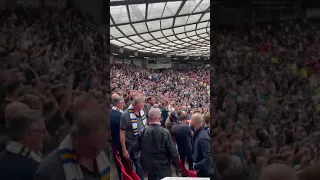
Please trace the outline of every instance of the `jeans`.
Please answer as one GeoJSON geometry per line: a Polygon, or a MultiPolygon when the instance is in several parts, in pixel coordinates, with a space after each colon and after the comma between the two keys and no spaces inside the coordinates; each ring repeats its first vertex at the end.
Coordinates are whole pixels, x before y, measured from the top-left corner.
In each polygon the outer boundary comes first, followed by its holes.
{"type": "Polygon", "coordinates": [[[135,170],[137,174],[140,178],[141,179],[143,180],[144,178],[144,173],[142,167],[140,163],[140,151],[138,151],[138,147],[134,146],[130,146],[126,145],[128,146],[126,147],[129,154],[131,163],[133,163],[135,167],[135,170]]]}

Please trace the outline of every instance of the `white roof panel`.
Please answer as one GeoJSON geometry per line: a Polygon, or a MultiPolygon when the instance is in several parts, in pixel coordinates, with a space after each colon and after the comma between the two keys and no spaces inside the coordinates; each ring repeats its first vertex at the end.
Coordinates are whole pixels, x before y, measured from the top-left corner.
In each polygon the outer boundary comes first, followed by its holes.
{"type": "Polygon", "coordinates": [[[133,5],[129,5],[130,16],[131,18],[131,22],[140,21],[146,20],[145,19],[145,14],[146,8],[146,4],[135,4],[133,5]]]}
{"type": "Polygon", "coordinates": [[[161,3],[153,3],[149,4],[148,9],[148,19],[151,19],[160,18],[164,9],[165,5],[165,3],[163,2],[161,3]]]}
{"type": "Polygon", "coordinates": [[[208,10],[210,7],[210,0],[188,0],[183,4],[184,0],[171,1],[167,2],[153,2],[148,4],[139,2],[119,0],[109,0],[112,2],[119,1],[110,5],[110,13],[111,17],[110,28],[111,44],[117,46],[130,50],[136,50],[159,54],[159,53],[170,52],[176,54],[176,55],[190,53],[189,49],[195,49],[198,54],[204,53],[209,54],[203,51],[209,49],[208,44],[210,39],[209,35],[210,31],[210,13],[208,10]],[[207,49],[200,49],[200,47],[207,47],[207,49]]]}

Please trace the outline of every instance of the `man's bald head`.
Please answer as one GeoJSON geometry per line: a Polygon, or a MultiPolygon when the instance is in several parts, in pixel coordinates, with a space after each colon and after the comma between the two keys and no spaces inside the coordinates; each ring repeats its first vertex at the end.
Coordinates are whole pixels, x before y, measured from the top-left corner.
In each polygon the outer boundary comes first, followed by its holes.
{"type": "Polygon", "coordinates": [[[112,93],[111,100],[113,100],[119,97],[119,95],[115,93],[113,95],[112,93]]]}
{"type": "Polygon", "coordinates": [[[26,109],[30,109],[29,106],[23,103],[19,102],[13,102],[9,104],[8,104],[5,109],[5,120],[7,121],[14,117],[15,114],[20,111],[26,109]]]}
{"type": "Polygon", "coordinates": [[[160,122],[161,118],[161,112],[159,108],[151,108],[148,113],[148,121],[151,122],[160,122]]]}
{"type": "Polygon", "coordinates": [[[204,123],[204,119],[202,115],[198,113],[196,113],[191,116],[191,120],[194,122],[192,123],[198,126],[202,126],[204,123]]]}
{"type": "Polygon", "coordinates": [[[294,170],[288,166],[283,164],[274,164],[270,165],[264,169],[263,169],[260,177],[259,180],[286,180],[284,179],[293,180],[299,180],[299,179],[294,170]]]}

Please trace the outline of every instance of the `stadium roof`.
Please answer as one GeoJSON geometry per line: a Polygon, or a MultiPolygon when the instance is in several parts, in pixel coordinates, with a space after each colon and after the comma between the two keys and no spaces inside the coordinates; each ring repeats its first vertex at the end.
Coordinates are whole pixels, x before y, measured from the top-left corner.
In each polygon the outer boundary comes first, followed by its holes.
{"type": "Polygon", "coordinates": [[[123,49],[145,53],[168,55],[189,56],[210,56],[210,0],[125,0],[110,0],[110,40],[111,44],[123,49]]]}

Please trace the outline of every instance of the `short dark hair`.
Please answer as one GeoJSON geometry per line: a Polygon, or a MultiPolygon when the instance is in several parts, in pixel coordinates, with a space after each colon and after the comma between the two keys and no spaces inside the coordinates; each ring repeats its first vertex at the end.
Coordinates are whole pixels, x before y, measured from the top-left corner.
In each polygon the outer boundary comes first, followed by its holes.
{"type": "Polygon", "coordinates": [[[207,114],[203,116],[205,117],[204,118],[205,124],[208,124],[206,125],[210,124],[210,116],[211,115],[207,114]]]}
{"type": "Polygon", "coordinates": [[[179,117],[179,119],[180,121],[187,120],[187,116],[185,114],[181,114],[179,117]]]}
{"type": "Polygon", "coordinates": [[[151,96],[150,96],[146,98],[146,102],[150,102],[152,98],[151,96]]]}

